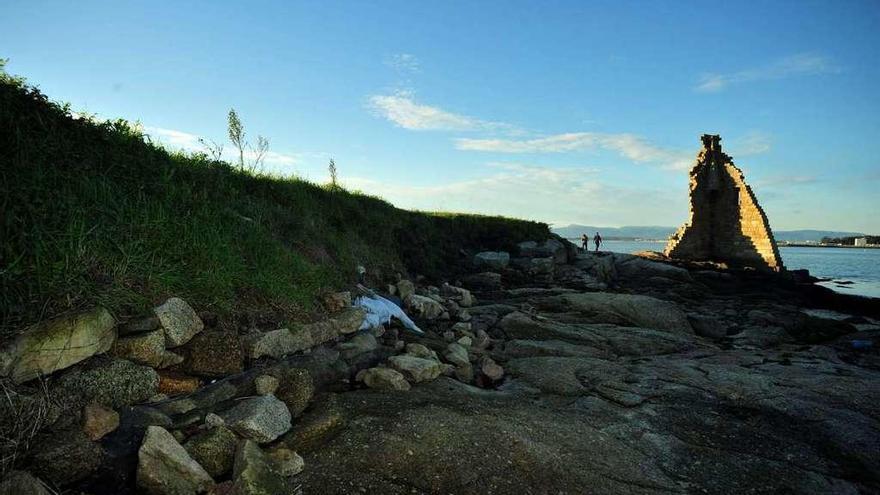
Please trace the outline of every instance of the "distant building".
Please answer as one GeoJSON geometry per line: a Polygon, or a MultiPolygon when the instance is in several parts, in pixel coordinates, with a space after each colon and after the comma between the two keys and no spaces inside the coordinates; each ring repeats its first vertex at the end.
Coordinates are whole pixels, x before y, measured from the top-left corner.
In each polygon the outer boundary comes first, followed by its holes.
{"type": "Polygon", "coordinates": [[[854,246],[859,247],[865,247],[868,245],[866,237],[863,237],[859,238],[855,238],[854,241],[854,246]]]}

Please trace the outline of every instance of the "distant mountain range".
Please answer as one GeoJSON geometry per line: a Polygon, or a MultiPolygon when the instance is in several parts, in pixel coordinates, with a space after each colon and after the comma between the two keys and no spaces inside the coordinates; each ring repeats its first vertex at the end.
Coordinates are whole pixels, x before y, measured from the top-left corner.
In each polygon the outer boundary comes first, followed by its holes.
{"type": "MultiPolygon", "coordinates": [[[[646,226],[602,227],[578,225],[570,225],[564,227],[552,228],[553,232],[563,237],[570,238],[578,238],[585,233],[592,237],[597,231],[606,239],[615,238],[665,240],[676,231],[676,227],[646,226]]],[[[774,236],[777,241],[799,242],[810,241],[818,241],[825,237],[838,237],[861,236],[866,234],[852,232],[813,230],[793,230],[791,231],[774,231],[774,236]]]]}

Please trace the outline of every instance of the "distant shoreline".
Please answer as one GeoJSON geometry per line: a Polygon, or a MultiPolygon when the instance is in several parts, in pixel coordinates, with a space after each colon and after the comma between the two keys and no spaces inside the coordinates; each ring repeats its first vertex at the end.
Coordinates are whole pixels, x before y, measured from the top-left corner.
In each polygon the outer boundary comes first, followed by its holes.
{"type": "Polygon", "coordinates": [[[861,249],[880,249],[880,245],[855,246],[853,245],[840,245],[820,244],[798,243],[778,243],[778,247],[800,247],[823,248],[838,248],[861,249]]]}

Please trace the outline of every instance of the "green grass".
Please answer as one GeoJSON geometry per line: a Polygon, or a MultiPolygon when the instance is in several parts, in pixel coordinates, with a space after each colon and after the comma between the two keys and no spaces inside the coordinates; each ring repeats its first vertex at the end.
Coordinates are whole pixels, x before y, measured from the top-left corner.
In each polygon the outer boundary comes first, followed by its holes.
{"type": "Polygon", "coordinates": [[[225,314],[264,308],[278,309],[292,317],[311,310],[320,291],[344,286],[354,280],[356,265],[365,265],[376,284],[398,272],[422,274],[432,278],[454,275],[461,265],[461,249],[509,249],[518,241],[548,237],[547,224],[496,217],[403,211],[378,198],[299,180],[250,175],[199,154],[172,153],[150,143],[136,128],[123,121],[98,123],[72,117],[68,106],[53,103],[33,87],[4,73],[0,64],[0,275],[0,331],[9,332],[57,313],[101,303],[119,316],[140,312],[169,295],[181,296],[198,308],[225,314]]]}

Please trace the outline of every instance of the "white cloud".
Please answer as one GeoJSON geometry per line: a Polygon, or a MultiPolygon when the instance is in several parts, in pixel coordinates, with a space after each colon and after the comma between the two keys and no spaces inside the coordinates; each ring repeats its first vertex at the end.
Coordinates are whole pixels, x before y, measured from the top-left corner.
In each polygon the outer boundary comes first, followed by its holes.
{"type": "Polygon", "coordinates": [[[176,149],[182,149],[188,151],[196,151],[203,150],[203,146],[199,142],[200,136],[182,131],[171,129],[156,127],[144,127],[145,132],[161,144],[176,149]]]}
{"type": "Polygon", "coordinates": [[[400,53],[392,55],[386,59],[385,63],[397,71],[402,74],[410,74],[420,72],[420,62],[415,55],[407,53],[400,53]]]}
{"type": "Polygon", "coordinates": [[[683,192],[678,195],[679,211],[673,206],[677,200],[666,191],[611,186],[600,182],[597,169],[589,167],[558,168],[516,163],[496,163],[489,163],[485,170],[488,174],[480,178],[425,186],[394,184],[384,180],[354,177],[344,178],[342,182],[347,187],[383,197],[399,207],[429,211],[447,211],[502,215],[565,224],[573,223],[611,225],[638,224],[677,224],[686,209],[687,194],[683,192]],[[633,208],[632,204],[638,204],[641,208],[633,208]]]}
{"type": "Polygon", "coordinates": [[[737,139],[731,140],[730,145],[726,148],[729,148],[729,154],[736,160],[737,157],[755,155],[767,152],[771,149],[772,142],[769,135],[758,131],[751,131],[737,139]]]}
{"type": "Polygon", "coordinates": [[[411,92],[400,91],[390,95],[374,95],[368,98],[368,106],[375,114],[392,122],[396,125],[409,130],[466,131],[481,130],[485,131],[502,130],[509,132],[516,132],[515,128],[508,124],[486,121],[465,115],[449,112],[438,107],[423,104],[416,102],[411,92]]]}
{"type": "MultiPolygon", "coordinates": [[[[148,126],[143,129],[150,137],[167,148],[177,150],[183,150],[189,152],[206,151],[205,147],[198,141],[202,136],[179,130],[148,126]]],[[[270,151],[265,154],[264,161],[266,165],[291,166],[300,162],[296,155],[270,151]]],[[[222,159],[233,163],[237,161],[238,157],[237,153],[227,144],[224,148],[222,159]]],[[[248,149],[245,153],[245,159],[251,160],[256,157],[256,153],[248,149]]],[[[283,171],[277,168],[276,172],[283,171]]]]}
{"type": "Polygon", "coordinates": [[[840,71],[829,58],[818,54],[804,53],[779,59],[769,64],[762,66],[725,74],[721,73],[709,73],[702,76],[694,90],[701,92],[719,92],[731,85],[766,80],[779,79],[796,76],[830,73],[840,71]]]}
{"type": "Polygon", "coordinates": [[[692,158],[691,153],[673,151],[653,145],[641,137],[630,134],[612,134],[588,132],[558,134],[534,139],[517,140],[505,139],[478,139],[460,138],[455,141],[456,148],[462,150],[504,153],[557,153],[601,149],[614,151],[633,161],[654,163],[671,169],[684,169],[691,165],[692,158]]]}

